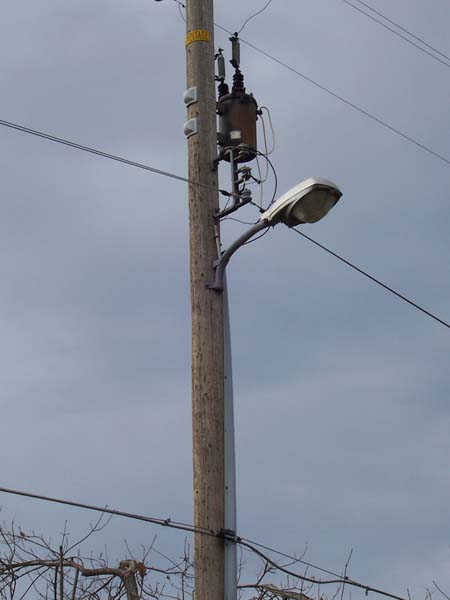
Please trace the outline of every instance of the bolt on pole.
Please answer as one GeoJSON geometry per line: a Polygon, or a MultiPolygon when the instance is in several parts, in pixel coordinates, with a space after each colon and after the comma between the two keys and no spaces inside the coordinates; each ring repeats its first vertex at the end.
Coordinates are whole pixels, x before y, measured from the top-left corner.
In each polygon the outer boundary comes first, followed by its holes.
{"type": "MultiPolygon", "coordinates": [[[[190,126],[188,130],[189,180],[205,184],[201,186],[189,184],[190,262],[192,318],[192,408],[194,487],[194,521],[196,526],[219,530],[224,528],[224,341],[223,294],[207,287],[208,283],[214,280],[214,262],[217,257],[217,244],[218,226],[214,217],[219,208],[217,173],[213,164],[217,154],[216,109],[214,70],[213,0],[186,0],[186,45],[187,89],[196,89],[187,107],[190,126]]],[[[224,600],[224,540],[196,533],[195,538],[195,584],[197,600],[224,600]]]]}

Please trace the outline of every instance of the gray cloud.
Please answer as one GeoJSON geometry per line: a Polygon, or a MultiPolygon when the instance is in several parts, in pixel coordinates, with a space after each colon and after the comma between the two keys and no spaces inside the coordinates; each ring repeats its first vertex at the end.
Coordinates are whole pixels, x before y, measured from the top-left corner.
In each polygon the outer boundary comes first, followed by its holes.
{"type": "MultiPolygon", "coordinates": [[[[3,485],[190,521],[191,513],[188,233],[185,185],[4,129],[0,131],[1,202],[0,207],[1,448],[3,485]]],[[[280,228],[238,253],[229,268],[236,409],[240,531],[287,551],[301,552],[309,543],[308,559],[340,572],[353,546],[352,575],[403,594],[407,585],[419,599],[434,577],[449,591],[448,356],[448,332],[353,272],[296,235],[280,228]]],[[[183,25],[174,2],[83,0],[72,5],[48,1],[7,4],[0,26],[2,69],[0,116],[180,174],[186,173],[186,145],[181,131],[185,115],[181,99],[185,84],[183,25]]],[[[336,179],[345,197],[325,221],[304,231],[448,320],[449,167],[243,45],[242,54],[247,86],[271,110],[278,147],[272,158],[278,170],[280,192],[311,174],[336,179]]],[[[447,70],[335,0],[301,3],[284,0],[248,24],[244,37],[446,156],[450,156],[447,70]]],[[[66,518],[75,534],[84,530],[94,516],[3,495],[1,516],[50,534],[60,531],[66,518]]],[[[378,2],[377,7],[446,52],[448,8],[442,1],[425,7],[418,2],[378,2]]],[[[155,530],[116,519],[95,544],[121,557],[124,536],[137,546],[150,540],[155,530]]],[[[216,20],[234,31],[261,2],[216,2],[216,20]]],[[[160,531],[161,547],[174,554],[182,545],[182,535],[160,531]]],[[[229,221],[223,226],[225,244],[243,228],[229,221]]],[[[226,36],[217,32],[217,43],[228,49],[226,36]]],[[[266,202],[272,193],[270,181],[265,188],[266,202]]]]}

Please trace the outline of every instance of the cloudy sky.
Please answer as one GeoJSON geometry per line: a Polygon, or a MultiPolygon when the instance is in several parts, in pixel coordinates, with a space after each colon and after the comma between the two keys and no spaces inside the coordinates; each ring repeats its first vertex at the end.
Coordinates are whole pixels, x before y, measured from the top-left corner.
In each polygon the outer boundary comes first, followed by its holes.
{"type": "MultiPolygon", "coordinates": [[[[191,521],[190,342],[187,191],[185,184],[0,127],[0,235],[1,485],[153,515],[191,521]]],[[[414,598],[423,598],[433,579],[450,591],[450,417],[449,330],[405,304],[286,228],[280,227],[236,255],[229,269],[236,413],[239,533],[289,552],[300,552],[308,545],[307,559],[340,572],[352,547],[351,577],[403,594],[408,586],[414,598]]],[[[187,170],[182,95],[185,88],[184,24],[173,0],[156,3],[152,0],[4,0],[0,27],[1,85],[0,117],[185,176],[187,170]]],[[[274,159],[281,193],[311,174],[336,180],[345,196],[324,221],[305,228],[305,232],[448,321],[450,317],[450,166],[249,47],[242,46],[242,63],[248,90],[271,111],[276,137],[274,159]]],[[[339,0],[274,0],[267,10],[248,24],[241,37],[450,160],[450,70],[339,0]]],[[[366,0],[377,9],[449,55],[449,0],[366,0]]],[[[49,534],[59,532],[66,520],[75,535],[95,517],[84,512],[1,495],[2,517],[49,534]]],[[[149,542],[155,529],[114,519],[101,539],[120,554],[124,537],[135,547],[149,542]]],[[[216,22],[233,31],[265,3],[261,0],[216,0],[216,22]]],[[[176,553],[183,543],[183,534],[159,532],[161,545],[176,553]]],[[[225,243],[239,234],[243,226],[229,221],[223,226],[225,243]]],[[[228,48],[227,36],[218,30],[215,45],[228,48]]],[[[264,190],[266,203],[273,192],[270,180],[264,190]]]]}

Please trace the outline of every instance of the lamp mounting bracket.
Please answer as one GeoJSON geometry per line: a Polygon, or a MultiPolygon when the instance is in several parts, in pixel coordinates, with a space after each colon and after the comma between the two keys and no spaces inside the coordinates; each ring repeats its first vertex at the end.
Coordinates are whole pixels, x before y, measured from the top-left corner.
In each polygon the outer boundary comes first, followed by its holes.
{"type": "Polygon", "coordinates": [[[215,218],[219,220],[228,215],[234,212],[252,201],[252,198],[250,190],[246,189],[238,196],[233,195],[233,201],[232,205],[222,210],[218,210],[215,214],[215,218]]]}
{"type": "Polygon", "coordinates": [[[216,261],[214,261],[213,265],[215,269],[215,278],[214,282],[207,284],[206,287],[217,291],[218,292],[223,292],[224,282],[224,277],[225,269],[232,256],[236,251],[261,230],[266,229],[272,225],[268,220],[264,219],[259,221],[245,232],[226,249],[216,261]]]}

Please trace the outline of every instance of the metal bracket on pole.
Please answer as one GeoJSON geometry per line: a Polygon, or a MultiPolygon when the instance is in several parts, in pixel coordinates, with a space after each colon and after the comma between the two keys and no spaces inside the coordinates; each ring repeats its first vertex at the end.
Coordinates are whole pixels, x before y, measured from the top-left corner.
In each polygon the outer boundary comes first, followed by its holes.
{"type": "Polygon", "coordinates": [[[238,585],[236,536],[237,522],[236,476],[235,441],[232,359],[229,307],[226,275],[224,275],[223,287],[224,343],[224,485],[224,528],[219,531],[224,540],[224,600],[237,600],[237,585],[238,585]]]}
{"type": "Polygon", "coordinates": [[[189,138],[192,136],[197,134],[198,130],[198,122],[197,118],[192,118],[185,122],[184,127],[184,133],[187,138],[189,138]]]}
{"type": "Polygon", "coordinates": [[[215,219],[220,219],[234,212],[252,201],[252,198],[250,190],[244,190],[241,195],[237,197],[233,195],[233,202],[231,206],[222,210],[215,212],[215,219]]]}
{"type": "Polygon", "coordinates": [[[240,194],[238,185],[250,177],[239,179],[240,172],[234,157],[235,149],[234,147],[228,149],[231,172],[232,190],[230,195],[232,196],[232,202],[230,206],[222,210],[217,211],[215,216],[218,220],[234,212],[252,201],[251,191],[248,189],[244,189],[240,194]]]}
{"type": "Polygon", "coordinates": [[[195,86],[186,90],[183,97],[183,100],[187,108],[198,101],[198,88],[195,86]]]}
{"type": "Polygon", "coordinates": [[[224,275],[226,266],[234,253],[258,232],[271,226],[271,224],[266,220],[258,222],[250,228],[225,250],[219,258],[214,262],[215,272],[215,278],[214,282],[207,284],[207,288],[222,292],[224,287],[224,275]]]}

